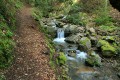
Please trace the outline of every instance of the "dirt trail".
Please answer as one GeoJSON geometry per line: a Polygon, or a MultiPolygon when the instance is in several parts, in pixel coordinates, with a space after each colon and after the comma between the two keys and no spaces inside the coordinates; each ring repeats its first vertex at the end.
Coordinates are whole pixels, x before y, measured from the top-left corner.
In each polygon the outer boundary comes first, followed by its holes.
{"type": "Polygon", "coordinates": [[[47,49],[44,36],[37,28],[37,24],[33,18],[32,18],[31,14],[32,8],[28,7],[23,7],[17,14],[17,24],[18,24],[15,38],[16,44],[17,45],[15,49],[15,58],[13,66],[9,68],[5,75],[7,78],[7,80],[56,80],[54,72],[50,67],[49,64],[49,56],[44,54],[43,52],[47,49]]]}

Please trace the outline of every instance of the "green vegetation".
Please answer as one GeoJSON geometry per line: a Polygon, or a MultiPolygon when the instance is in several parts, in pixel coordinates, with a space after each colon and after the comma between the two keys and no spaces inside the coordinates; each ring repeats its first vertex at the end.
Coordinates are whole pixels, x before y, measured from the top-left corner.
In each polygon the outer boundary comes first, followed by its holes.
{"type": "Polygon", "coordinates": [[[63,52],[59,52],[58,55],[59,55],[56,60],[56,63],[59,65],[64,65],[65,64],[67,59],[66,58],[65,54],[63,52]]]}
{"type": "Polygon", "coordinates": [[[1,19],[0,26],[0,58],[1,56],[0,61],[0,68],[3,68],[8,67],[11,63],[13,58],[13,54],[12,51],[13,53],[14,42],[12,40],[13,33],[11,31],[7,23],[6,22],[6,21],[2,15],[0,15],[0,21],[1,19]]]}
{"type": "Polygon", "coordinates": [[[116,26],[109,26],[101,25],[100,28],[102,30],[109,31],[107,32],[112,32],[116,30],[116,26]]]}
{"type": "MultiPolygon", "coordinates": [[[[28,0],[27,2],[33,6],[34,6],[33,15],[34,19],[40,22],[43,17],[47,18],[51,18],[53,19],[57,17],[63,16],[67,16],[66,17],[63,21],[65,21],[65,23],[83,26],[89,28],[89,25],[89,24],[93,23],[96,25],[90,27],[97,27],[95,28],[94,28],[96,31],[95,34],[92,35],[88,33],[89,35],[85,35],[86,38],[83,40],[82,40],[78,43],[83,46],[82,48],[86,47],[89,49],[91,49],[92,46],[91,41],[89,38],[87,38],[89,36],[89,37],[94,36],[96,37],[97,36],[97,32],[100,33],[95,29],[98,28],[99,28],[101,32],[100,32],[101,34],[98,36],[101,36],[99,37],[105,40],[99,40],[97,45],[101,50],[103,56],[111,57],[112,56],[116,55],[118,46],[115,41],[114,37],[107,37],[108,35],[109,33],[115,32],[117,28],[116,27],[115,23],[113,19],[110,15],[109,13],[110,7],[108,0],[72,0],[36,0],[28,0]],[[103,30],[104,33],[104,30],[107,34],[102,33],[103,30]],[[105,37],[102,37],[103,36],[105,37]]],[[[50,57],[51,59],[50,64],[54,67],[59,66],[59,68],[63,67],[66,61],[66,59],[64,53],[60,52],[55,52],[54,48],[54,44],[52,43],[52,39],[50,39],[51,36],[47,29],[42,29],[44,28],[40,29],[44,32],[45,32],[46,36],[50,38],[48,39],[47,37],[46,40],[47,44],[49,49],[50,49],[50,57]]],[[[98,60],[98,55],[94,56],[96,57],[91,56],[88,58],[88,62],[94,66],[100,66],[100,64],[98,60]]],[[[86,31],[87,34],[87,29],[85,29],[86,31]]],[[[94,45],[95,47],[97,46],[95,45],[94,45]]],[[[58,70],[57,74],[59,72],[58,70]]],[[[65,80],[67,80],[66,78],[65,80]]]]}
{"type": "MultiPolygon", "coordinates": [[[[33,6],[33,16],[36,21],[40,21],[38,22],[41,23],[41,19],[46,18],[50,18],[55,19],[57,15],[57,17],[62,17],[66,16],[66,18],[64,19],[57,19],[62,23],[60,24],[65,23],[62,25],[71,24],[69,25],[73,24],[75,25],[85,27],[83,28],[76,28],[81,30],[84,29],[83,32],[84,33],[81,37],[80,35],[81,40],[77,40],[79,41],[78,45],[83,47],[81,48],[85,48],[85,50],[93,48],[93,45],[91,43],[92,40],[89,38],[91,37],[95,38],[97,45],[94,45],[95,48],[98,47],[97,49],[101,48],[100,49],[100,52],[101,50],[103,56],[108,57],[112,57],[116,55],[118,53],[120,53],[120,48],[119,41],[118,39],[116,43],[116,36],[120,36],[119,30],[117,30],[120,25],[120,24],[115,22],[115,21],[111,16],[109,11],[111,6],[110,5],[108,1],[109,0],[0,0],[0,68],[5,68],[9,67],[13,60],[13,51],[15,44],[13,40],[14,33],[12,32],[15,30],[16,26],[16,19],[15,17],[16,9],[18,9],[23,5],[22,2],[24,2],[33,6]],[[95,33],[90,34],[88,31],[90,30],[86,29],[91,27],[95,29],[95,33]],[[89,26],[89,24],[95,23],[95,26],[89,26]],[[115,35],[110,34],[108,33],[112,33],[115,35]],[[97,39],[100,38],[99,40],[97,39]]],[[[66,59],[67,61],[65,54],[62,52],[56,52],[54,48],[55,45],[52,42],[51,36],[55,36],[57,34],[53,34],[48,31],[48,29],[44,29],[41,25],[40,30],[44,32],[46,36],[46,44],[50,51],[49,56],[50,54],[50,65],[54,68],[62,68],[59,70],[55,72],[59,73],[61,71],[62,75],[61,73],[58,78],[60,80],[68,80],[68,76],[65,74],[67,74],[65,70],[66,64],[66,59]]],[[[100,66],[101,63],[98,61],[98,57],[100,59],[98,55],[90,55],[90,57],[85,61],[87,62],[92,66],[100,66]]],[[[2,75],[0,75],[0,80],[4,80],[4,76],[2,75]]],[[[52,29],[49,28],[50,31],[53,32],[52,29]]],[[[79,30],[78,31],[78,33],[81,33],[79,30]]]]}
{"type": "Polygon", "coordinates": [[[9,25],[10,29],[14,30],[15,28],[15,20],[16,22],[15,15],[16,9],[21,7],[22,5],[22,3],[18,0],[16,1],[12,0],[8,0],[6,1],[0,0],[0,4],[1,10],[0,8],[0,13],[4,18],[5,19],[7,24],[9,25]]]}
{"type": "Polygon", "coordinates": [[[9,67],[9,66],[12,62],[13,58],[13,49],[15,45],[14,41],[12,39],[13,34],[12,30],[15,30],[16,22],[15,16],[16,10],[17,9],[21,7],[22,5],[22,3],[18,0],[16,1],[12,0],[8,0],[6,1],[0,0],[0,68],[4,68],[9,67]]]}
{"type": "Polygon", "coordinates": [[[79,13],[75,13],[67,16],[66,20],[70,23],[77,24],[75,25],[80,25],[84,26],[88,23],[89,19],[88,15],[86,13],[80,12],[79,13]]]}

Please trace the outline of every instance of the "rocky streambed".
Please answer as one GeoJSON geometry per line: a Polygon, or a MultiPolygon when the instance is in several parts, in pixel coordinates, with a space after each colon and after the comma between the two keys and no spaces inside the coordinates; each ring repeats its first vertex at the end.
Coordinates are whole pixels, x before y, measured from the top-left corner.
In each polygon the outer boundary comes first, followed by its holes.
{"type": "Polygon", "coordinates": [[[59,52],[64,52],[67,58],[67,62],[69,70],[69,75],[72,79],[73,80],[119,80],[120,76],[120,68],[119,43],[119,36],[114,28],[108,28],[105,26],[101,26],[97,27],[93,26],[96,24],[92,23],[91,24],[93,25],[87,26],[83,26],[71,24],[64,21],[64,17],[60,19],[50,18],[45,18],[40,21],[41,25],[43,26],[47,33],[50,37],[55,38],[53,41],[55,42],[56,46],[56,50],[61,51],[59,52]]]}

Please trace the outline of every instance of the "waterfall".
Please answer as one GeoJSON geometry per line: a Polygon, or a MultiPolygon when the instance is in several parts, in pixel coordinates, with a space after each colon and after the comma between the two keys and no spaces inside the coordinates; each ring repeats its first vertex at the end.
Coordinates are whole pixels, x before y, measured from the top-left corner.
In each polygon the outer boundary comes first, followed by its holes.
{"type": "Polygon", "coordinates": [[[56,38],[52,41],[61,43],[65,42],[64,39],[65,41],[64,34],[64,29],[62,28],[58,28],[57,31],[57,38],[56,38]]]}
{"type": "Polygon", "coordinates": [[[60,27],[57,31],[57,38],[64,38],[64,30],[61,28],[60,27]]]}

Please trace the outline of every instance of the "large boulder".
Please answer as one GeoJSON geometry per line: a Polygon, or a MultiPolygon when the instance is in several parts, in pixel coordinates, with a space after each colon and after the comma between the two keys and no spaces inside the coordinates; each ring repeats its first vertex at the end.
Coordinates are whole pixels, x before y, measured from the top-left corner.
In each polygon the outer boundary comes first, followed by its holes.
{"type": "Polygon", "coordinates": [[[65,41],[71,43],[78,43],[82,36],[83,38],[84,34],[80,33],[77,33],[77,34],[69,36],[70,37],[66,37],[65,41]]]}
{"type": "Polygon", "coordinates": [[[89,28],[88,30],[91,35],[96,35],[96,32],[94,28],[92,27],[93,28],[89,28]]]}
{"type": "Polygon", "coordinates": [[[65,29],[65,33],[67,34],[71,34],[76,33],[76,31],[78,27],[77,25],[75,25],[67,24],[62,27],[65,29]]]}
{"type": "Polygon", "coordinates": [[[107,41],[103,40],[100,39],[97,44],[97,47],[102,47],[104,45],[109,45],[109,43],[107,41]]]}
{"type": "Polygon", "coordinates": [[[87,64],[85,65],[94,66],[100,66],[102,64],[101,61],[101,57],[97,54],[94,52],[92,52],[88,58],[87,58],[85,62],[87,64]]]}
{"type": "Polygon", "coordinates": [[[116,55],[117,51],[117,49],[111,45],[111,44],[104,40],[99,40],[97,44],[97,47],[100,47],[102,52],[102,55],[106,57],[111,57],[115,55],[116,55]]]}
{"type": "Polygon", "coordinates": [[[102,55],[106,57],[111,57],[115,55],[116,55],[116,48],[112,47],[114,46],[109,45],[105,45],[101,47],[102,51],[102,55]]]}
{"type": "Polygon", "coordinates": [[[90,39],[86,37],[82,37],[79,41],[79,49],[85,51],[85,52],[89,50],[90,48],[91,50],[91,43],[90,39]]]}

